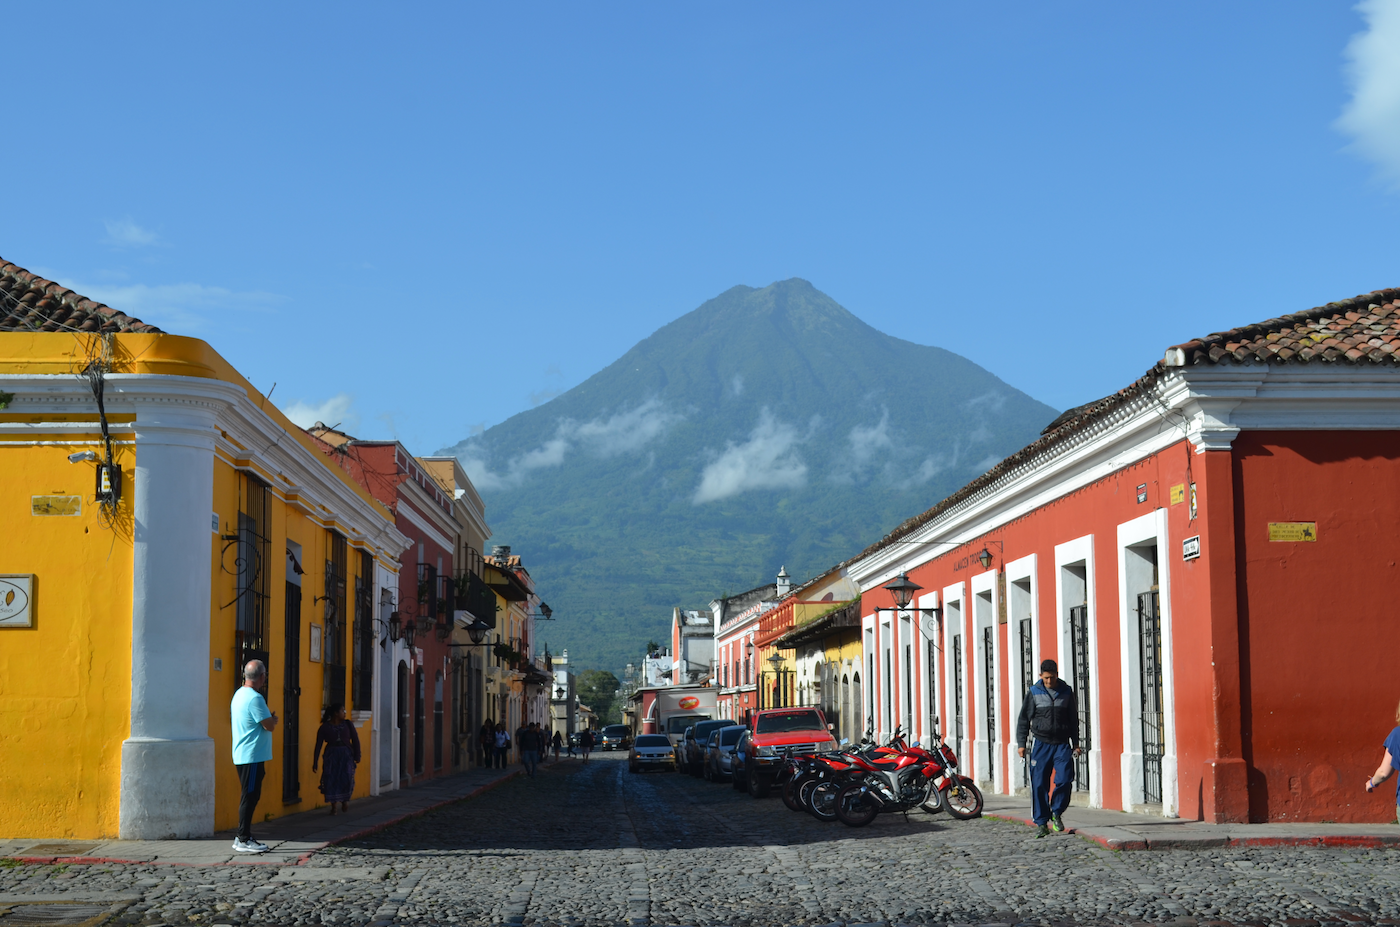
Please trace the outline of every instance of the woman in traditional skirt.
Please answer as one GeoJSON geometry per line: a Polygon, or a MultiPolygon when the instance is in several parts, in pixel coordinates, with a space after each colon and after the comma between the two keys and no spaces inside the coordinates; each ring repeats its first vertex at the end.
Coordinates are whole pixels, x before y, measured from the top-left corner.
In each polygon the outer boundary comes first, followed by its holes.
{"type": "Polygon", "coordinates": [[[324,761],[319,788],[329,805],[331,814],[336,814],[336,802],[340,803],[342,811],[346,811],[354,789],[354,776],[356,764],[360,761],[360,745],[354,725],[348,721],[343,704],[337,703],[326,708],[317,736],[313,753],[312,772],[316,772],[319,759],[324,761]],[[326,748],[322,756],[322,745],[326,748]]]}

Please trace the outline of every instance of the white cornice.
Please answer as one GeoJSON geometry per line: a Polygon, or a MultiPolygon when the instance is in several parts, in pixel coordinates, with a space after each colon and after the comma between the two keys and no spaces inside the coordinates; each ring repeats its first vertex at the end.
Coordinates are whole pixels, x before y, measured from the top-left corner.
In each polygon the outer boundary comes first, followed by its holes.
{"type": "MultiPolygon", "coordinates": [[[[111,423],[110,432],[125,441],[184,440],[205,443],[235,466],[253,471],[268,480],[278,494],[322,522],[340,527],[352,540],[369,547],[391,564],[410,542],[377,507],[373,506],[329,470],[335,464],[309,449],[252,401],[241,386],[216,379],[154,374],[112,374],[107,377],[104,404],[109,415],[135,415],[135,421],[111,423]]],[[[0,375],[4,388],[16,395],[9,412],[36,414],[97,414],[96,404],[85,381],[70,375],[0,375]]],[[[20,434],[61,429],[90,433],[96,429],[96,422],[76,423],[0,423],[0,434],[20,434]]]]}
{"type": "Polygon", "coordinates": [[[1168,369],[1157,382],[1078,433],[1052,445],[893,544],[848,565],[848,573],[865,591],[1047,504],[1188,438],[1198,452],[1229,448],[1240,430],[1400,430],[1400,368],[1373,366],[1364,367],[1243,365],[1168,369]]]}
{"type": "Polygon", "coordinates": [[[456,545],[445,536],[410,504],[404,500],[400,500],[400,504],[396,506],[396,513],[410,523],[442,548],[450,553],[454,551],[456,545]]]}

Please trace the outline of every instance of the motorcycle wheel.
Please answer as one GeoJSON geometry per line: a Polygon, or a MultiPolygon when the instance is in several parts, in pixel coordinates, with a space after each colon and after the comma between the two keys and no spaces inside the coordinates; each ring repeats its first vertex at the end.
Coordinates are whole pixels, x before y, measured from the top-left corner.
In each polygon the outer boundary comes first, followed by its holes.
{"type": "Polygon", "coordinates": [[[946,803],[942,792],[938,789],[937,785],[930,783],[925,801],[921,803],[920,807],[925,813],[932,814],[943,813],[946,809],[946,803]]]}
{"type": "Polygon", "coordinates": [[[971,819],[980,815],[983,807],[983,795],[969,777],[959,777],[943,795],[943,800],[950,815],[961,820],[971,819]]]}
{"type": "Polygon", "coordinates": [[[828,781],[824,781],[816,784],[812,789],[807,805],[807,810],[817,819],[830,822],[836,820],[835,803],[836,797],[842,787],[839,783],[828,781]]]}
{"type": "Polygon", "coordinates": [[[865,792],[863,783],[856,782],[847,785],[838,792],[834,804],[836,817],[849,827],[860,827],[869,824],[879,813],[878,804],[865,792]]]}
{"type": "Polygon", "coordinates": [[[816,787],[822,780],[814,777],[803,780],[799,788],[797,794],[797,801],[802,810],[810,810],[812,794],[816,787]]]}
{"type": "Polygon", "coordinates": [[[782,791],[782,798],[785,805],[792,811],[804,811],[800,798],[800,790],[804,782],[808,781],[803,777],[797,776],[789,779],[785,784],[782,791]]]}

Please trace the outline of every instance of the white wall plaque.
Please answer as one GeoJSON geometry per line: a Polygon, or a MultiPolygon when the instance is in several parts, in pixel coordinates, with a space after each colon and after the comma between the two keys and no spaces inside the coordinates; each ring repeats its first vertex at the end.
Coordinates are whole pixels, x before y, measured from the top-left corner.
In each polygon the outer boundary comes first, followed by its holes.
{"type": "Polygon", "coordinates": [[[0,628],[29,628],[33,626],[33,604],[34,574],[0,574],[0,628]]]}

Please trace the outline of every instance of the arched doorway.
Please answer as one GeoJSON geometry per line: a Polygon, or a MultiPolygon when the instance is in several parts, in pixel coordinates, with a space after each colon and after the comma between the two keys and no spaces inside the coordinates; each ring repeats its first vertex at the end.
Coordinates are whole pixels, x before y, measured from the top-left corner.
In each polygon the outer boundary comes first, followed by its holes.
{"type": "Polygon", "coordinates": [[[851,710],[852,724],[850,730],[851,740],[858,740],[864,728],[863,724],[864,720],[861,716],[861,709],[864,704],[861,680],[858,672],[852,675],[852,693],[851,710]]]}
{"type": "Polygon", "coordinates": [[[839,719],[840,729],[838,733],[838,740],[844,737],[850,737],[853,726],[849,717],[851,710],[850,679],[848,674],[842,674],[839,701],[839,719]]]}

